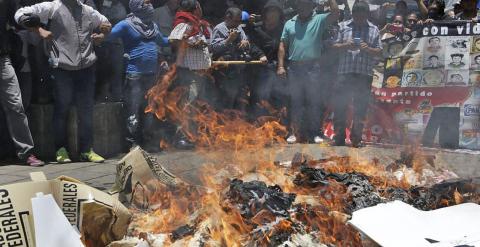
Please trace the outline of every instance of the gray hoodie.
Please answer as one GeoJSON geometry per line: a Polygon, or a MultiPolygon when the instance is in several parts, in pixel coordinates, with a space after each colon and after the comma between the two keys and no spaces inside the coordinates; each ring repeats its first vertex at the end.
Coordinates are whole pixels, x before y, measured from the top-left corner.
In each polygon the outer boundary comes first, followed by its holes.
{"type": "Polygon", "coordinates": [[[15,15],[15,21],[21,24],[24,19],[31,14],[39,16],[41,23],[48,24],[48,28],[53,34],[53,40],[47,45],[50,58],[51,65],[65,70],[79,70],[87,68],[93,65],[96,60],[91,36],[94,30],[98,29],[102,23],[108,23],[107,18],[91,7],[84,4],[80,1],[76,0],[55,0],[52,2],[44,2],[19,9],[15,15]]]}

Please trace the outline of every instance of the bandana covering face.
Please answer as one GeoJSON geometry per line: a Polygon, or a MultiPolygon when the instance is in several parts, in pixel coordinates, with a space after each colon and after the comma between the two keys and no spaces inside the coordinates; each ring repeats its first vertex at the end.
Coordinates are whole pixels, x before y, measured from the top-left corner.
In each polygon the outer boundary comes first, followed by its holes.
{"type": "Polygon", "coordinates": [[[129,25],[140,34],[147,39],[155,38],[159,31],[157,26],[152,20],[153,15],[154,11],[152,4],[145,4],[143,0],[130,0],[129,5],[130,9],[132,13],[128,15],[126,20],[129,25]]]}
{"type": "Polygon", "coordinates": [[[191,25],[192,26],[192,30],[190,31],[189,36],[194,36],[201,33],[208,39],[210,38],[210,33],[208,30],[209,23],[206,21],[199,18],[192,13],[183,11],[177,11],[173,25],[173,27],[174,27],[181,23],[187,23],[191,25]]]}

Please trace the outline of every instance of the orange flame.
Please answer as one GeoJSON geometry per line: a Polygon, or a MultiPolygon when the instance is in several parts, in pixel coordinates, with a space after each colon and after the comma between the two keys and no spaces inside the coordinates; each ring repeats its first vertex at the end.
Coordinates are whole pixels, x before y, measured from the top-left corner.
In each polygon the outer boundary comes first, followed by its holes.
{"type": "Polygon", "coordinates": [[[163,120],[168,120],[182,127],[184,134],[199,147],[217,148],[234,150],[245,149],[251,149],[276,143],[283,143],[286,132],[286,128],[280,124],[278,120],[273,117],[263,117],[254,123],[251,123],[246,120],[244,113],[234,110],[227,110],[222,112],[218,112],[206,103],[197,101],[192,104],[183,104],[184,95],[188,91],[183,87],[178,87],[170,90],[171,85],[176,76],[176,66],[172,66],[166,75],[147,93],[148,105],[145,112],[155,114],[158,119],[163,120]],[[192,123],[197,126],[195,130],[191,130],[192,123]]]}

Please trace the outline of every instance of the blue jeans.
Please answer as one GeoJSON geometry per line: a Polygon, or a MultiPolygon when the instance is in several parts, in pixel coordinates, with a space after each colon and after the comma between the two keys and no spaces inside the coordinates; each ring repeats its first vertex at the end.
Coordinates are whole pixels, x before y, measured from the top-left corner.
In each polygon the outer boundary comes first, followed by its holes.
{"type": "Polygon", "coordinates": [[[69,108],[74,100],[78,118],[79,146],[80,152],[88,152],[93,146],[93,118],[95,86],[95,71],[94,66],[85,69],[74,71],[69,71],[61,69],[53,69],[54,83],[54,93],[55,97],[53,121],[56,148],[66,147],[67,143],[67,119],[69,108]]]}
{"type": "Polygon", "coordinates": [[[155,121],[154,114],[145,114],[145,109],[147,105],[147,101],[145,97],[149,89],[152,88],[155,83],[155,74],[126,74],[126,81],[124,91],[124,97],[126,106],[126,123],[128,132],[127,141],[133,144],[142,144],[143,140],[143,136],[142,129],[152,130],[151,129],[155,121]]]}

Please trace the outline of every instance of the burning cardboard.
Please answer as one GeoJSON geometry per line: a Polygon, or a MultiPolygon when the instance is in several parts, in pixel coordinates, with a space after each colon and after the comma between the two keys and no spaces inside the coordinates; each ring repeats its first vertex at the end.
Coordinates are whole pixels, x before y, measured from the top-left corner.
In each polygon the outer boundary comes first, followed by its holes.
{"type": "MultiPolygon", "coordinates": [[[[169,182],[154,176],[146,161],[144,166],[148,177],[142,184],[141,195],[130,182],[134,192],[131,196],[134,218],[129,230],[129,238],[112,243],[111,246],[149,246],[324,246],[323,244],[330,246],[361,246],[366,243],[360,232],[347,223],[352,212],[387,201],[400,200],[411,204],[420,209],[425,206],[430,210],[465,202],[480,202],[480,190],[475,179],[446,181],[428,186],[413,186],[404,178],[398,178],[377,161],[372,162],[354,161],[348,157],[332,157],[320,160],[314,160],[297,154],[295,165],[287,166],[266,162],[260,163],[253,169],[239,170],[237,165],[222,165],[222,170],[216,165],[202,167],[199,176],[203,183],[201,187],[188,185],[173,177],[169,182]],[[147,207],[140,210],[136,210],[143,201],[147,207]]],[[[413,176],[421,178],[440,175],[444,172],[430,167],[432,173],[421,173],[423,167],[412,161],[413,176]]],[[[148,160],[149,155],[142,151],[137,150],[135,156],[142,160],[148,160]]],[[[136,172],[132,165],[131,178],[125,180],[131,180],[136,172]]],[[[170,174],[161,167],[162,173],[170,174]]]]}
{"type": "Polygon", "coordinates": [[[182,182],[157,162],[155,158],[147,153],[139,147],[137,147],[132,150],[118,162],[115,183],[114,187],[110,191],[111,194],[117,194],[120,200],[136,207],[145,209],[150,207],[151,203],[148,199],[152,197],[151,193],[155,193],[158,186],[174,186],[182,182]]]}
{"type": "Polygon", "coordinates": [[[0,246],[35,246],[35,232],[31,198],[35,197],[37,193],[50,194],[54,197],[56,202],[71,225],[81,230],[83,243],[88,247],[103,247],[107,245],[112,241],[122,239],[126,234],[131,217],[130,212],[120,202],[109,195],[84,184],[77,180],[66,177],[61,177],[51,180],[46,180],[45,176],[41,173],[36,173],[31,176],[33,181],[29,182],[13,184],[0,187],[0,216],[2,219],[0,222],[0,246]],[[84,228],[88,226],[98,225],[97,219],[102,218],[102,227],[95,228],[95,234],[84,234],[93,230],[93,228],[88,230],[84,228]],[[87,205],[91,205],[92,202],[102,209],[102,213],[95,211],[91,211],[87,205]]]}

